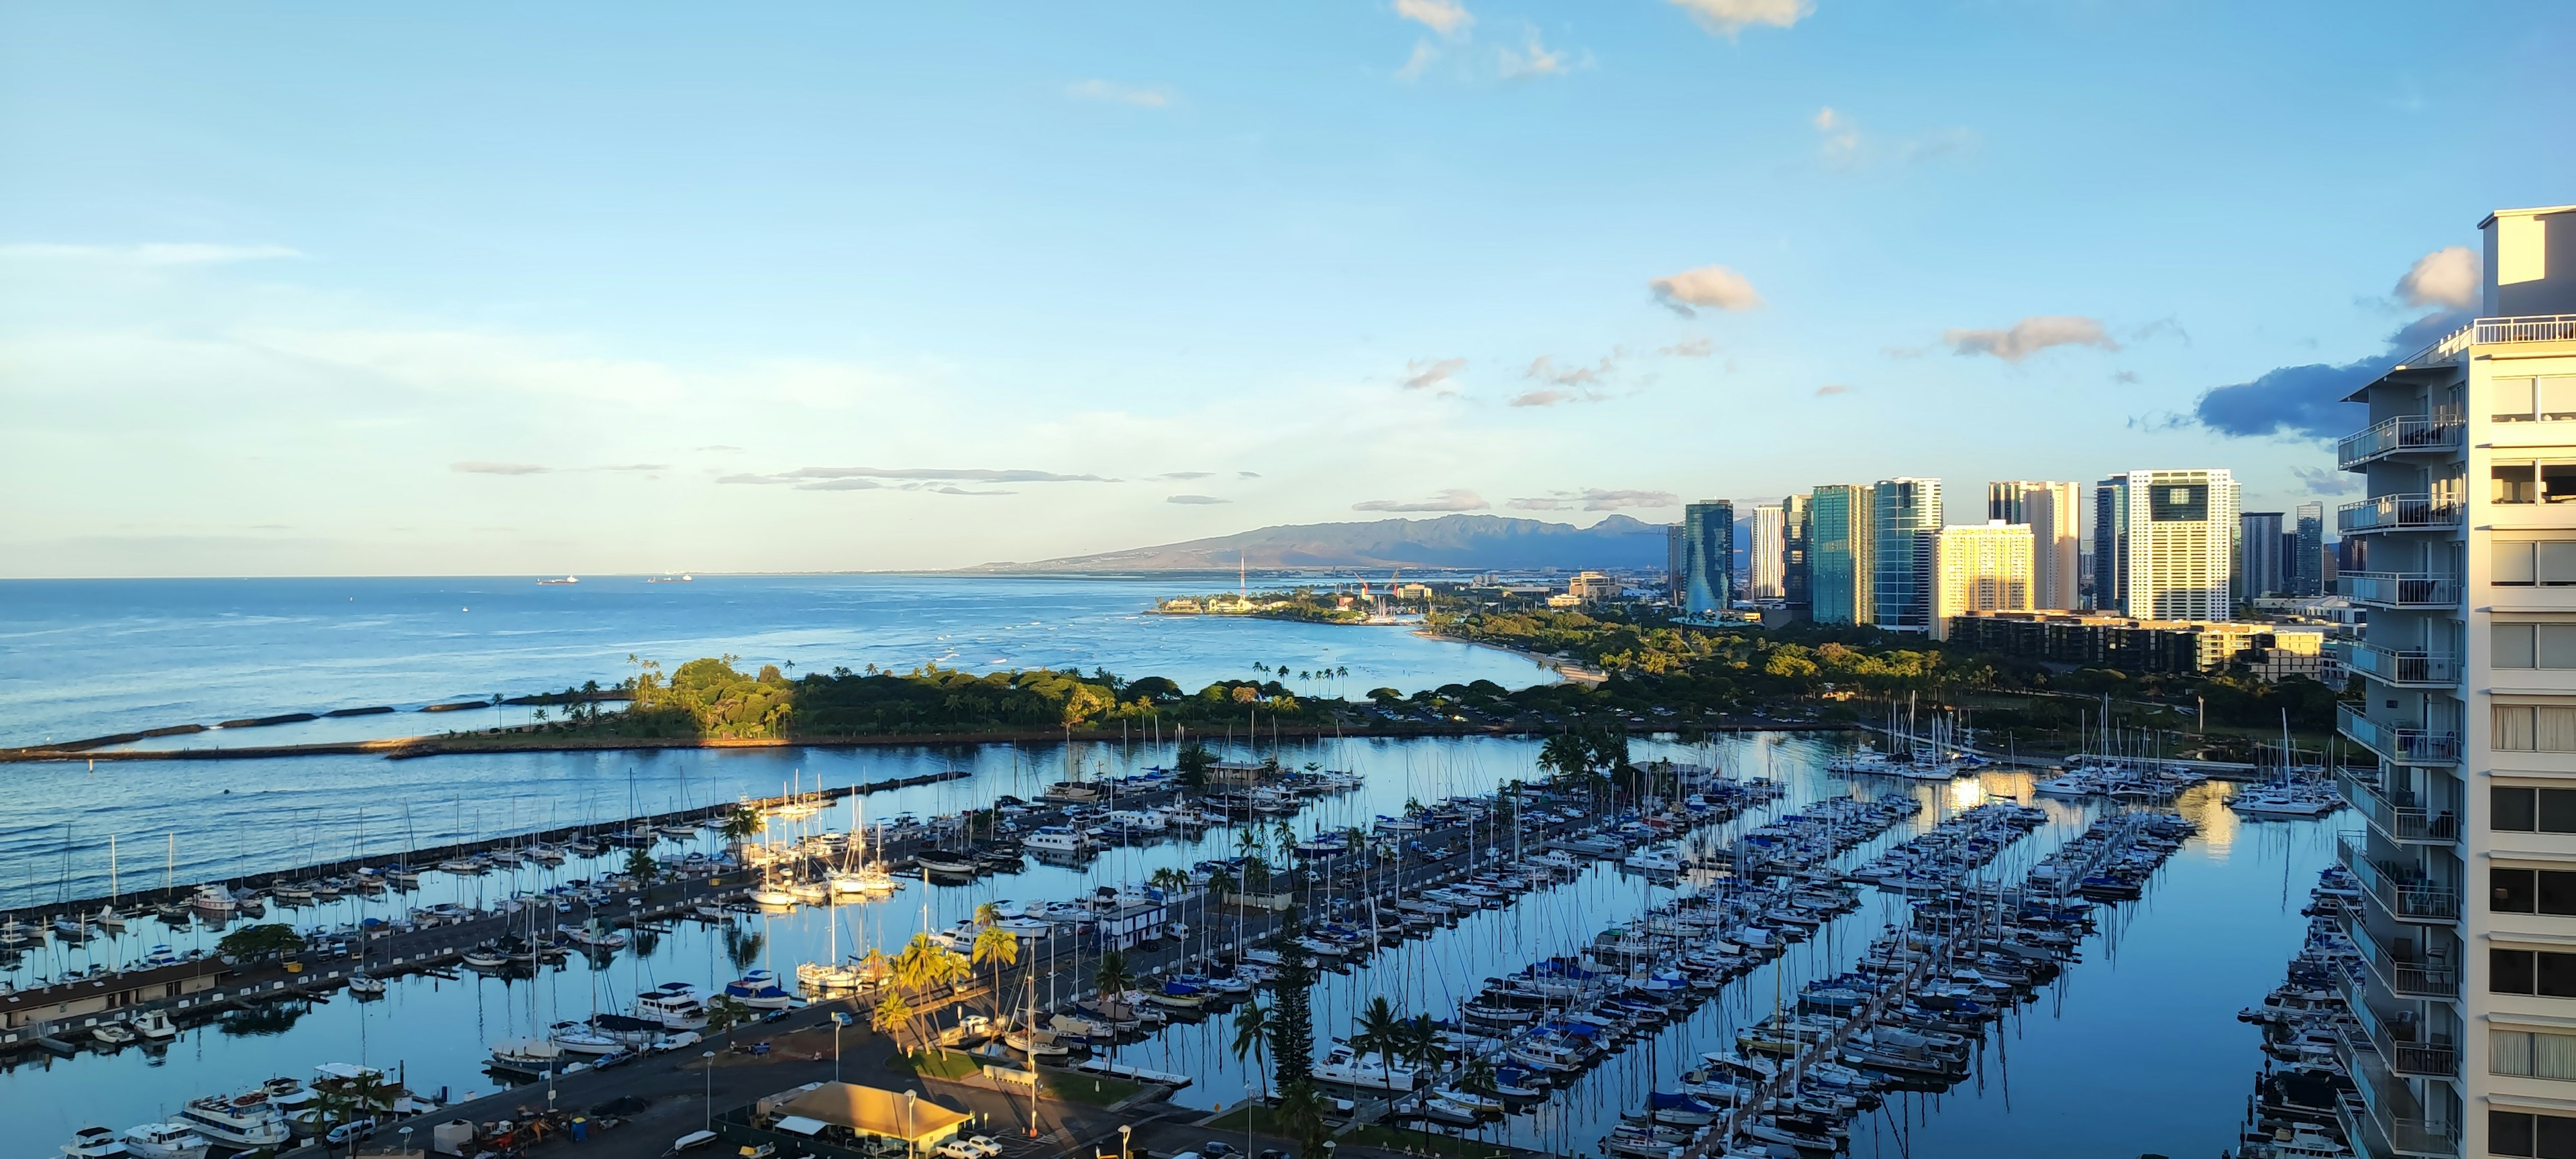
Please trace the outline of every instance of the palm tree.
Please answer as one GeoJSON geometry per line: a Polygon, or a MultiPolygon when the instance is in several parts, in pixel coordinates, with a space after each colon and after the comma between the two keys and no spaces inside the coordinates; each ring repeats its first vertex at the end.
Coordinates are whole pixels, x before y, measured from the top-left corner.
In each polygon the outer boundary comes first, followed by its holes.
{"type": "Polygon", "coordinates": [[[1351,1040],[1351,1047],[1364,1058],[1373,1053],[1391,1067],[1404,1046],[1404,1027],[1401,1019],[1385,996],[1380,995],[1373,998],[1357,1020],[1358,1030],[1351,1040]]]}
{"type": "Polygon", "coordinates": [[[897,1039],[899,1049],[901,1042],[900,1030],[910,1026],[914,1017],[914,1011],[895,989],[888,989],[870,1014],[874,1029],[897,1039]]]}
{"type": "MultiPolygon", "coordinates": [[[[1256,1065],[1261,1081],[1260,1096],[1266,1100],[1268,1089],[1268,1066],[1264,1049],[1269,1031],[1268,1012],[1256,999],[1248,1002],[1235,1013],[1233,1021],[1235,1030],[1232,1051],[1239,1064],[1249,1055],[1256,1065]]],[[[1249,1109],[1246,1116],[1247,1139],[1245,1154],[1252,1154],[1255,1116],[1249,1109]]]]}
{"type": "Polygon", "coordinates": [[[719,832],[729,843],[738,845],[765,829],[765,822],[759,811],[743,804],[727,815],[719,828],[719,832]]]}
{"type": "Polygon", "coordinates": [[[728,926],[723,937],[727,958],[737,971],[746,970],[759,958],[765,943],[765,934],[754,932],[745,932],[740,927],[728,926]]]}
{"type": "Polygon", "coordinates": [[[717,994],[706,1003],[707,1025],[711,1033],[722,1033],[753,1019],[754,1013],[750,1007],[729,995],[717,994]]]}
{"type": "MultiPolygon", "coordinates": [[[[322,1134],[330,1129],[359,1117],[358,1102],[347,1088],[335,1085],[328,1087],[318,1087],[312,1091],[311,1101],[297,1113],[297,1117],[316,1134],[322,1134]]],[[[356,1141],[351,1139],[351,1154],[355,1155],[356,1141]]],[[[330,1152],[326,1145],[325,1154],[330,1152]]]]}
{"type": "Polygon", "coordinates": [[[1426,1074],[1433,1074],[1447,1061],[1448,1052],[1437,1025],[1428,1015],[1417,1015],[1403,1023],[1398,1036],[1407,1059],[1426,1074]]]}
{"type": "MultiPolygon", "coordinates": [[[[991,961],[994,965],[992,997],[993,1018],[997,1025],[1003,1021],[1003,970],[1016,964],[1019,947],[1018,937],[1013,933],[988,924],[978,932],[971,946],[971,964],[979,966],[991,961]]],[[[986,909],[992,908],[987,902],[986,909]]]]}
{"type": "Polygon", "coordinates": [[[630,851],[625,869],[627,876],[636,880],[639,884],[648,885],[657,877],[660,871],[660,864],[647,849],[638,848],[630,851]]]}
{"type": "MultiPolygon", "coordinates": [[[[1129,969],[1126,956],[1122,950],[1111,949],[1104,951],[1097,965],[1094,977],[1095,996],[1104,1014],[1108,1013],[1114,1000],[1119,1000],[1135,983],[1136,979],[1129,969]]],[[[1115,1064],[1117,1049],[1116,1038],[1111,1038],[1111,1062],[1115,1064]]]]}
{"type": "Polygon", "coordinates": [[[1323,1142],[1327,1134],[1324,1099],[1309,1081],[1297,1081],[1284,1086],[1280,1092],[1276,1120],[1280,1131],[1298,1142],[1300,1159],[1322,1159],[1324,1153],[1323,1142]]]}

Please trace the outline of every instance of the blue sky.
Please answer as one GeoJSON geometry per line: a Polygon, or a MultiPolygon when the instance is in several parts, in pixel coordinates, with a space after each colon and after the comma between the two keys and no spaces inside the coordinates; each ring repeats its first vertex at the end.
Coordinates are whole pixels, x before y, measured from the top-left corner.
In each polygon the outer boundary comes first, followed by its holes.
{"type": "Polygon", "coordinates": [[[1462,509],[1580,521],[1899,475],[1942,476],[1964,521],[1990,478],[2072,478],[2154,467],[2233,466],[2256,508],[2333,497],[2326,432],[2347,422],[2313,400],[2407,325],[2451,309],[2486,209],[2576,201],[2576,152],[2546,111],[2571,107],[2576,18],[2566,6],[1729,0],[1392,0],[1296,5],[550,5],[538,10],[82,4],[0,6],[0,406],[0,575],[565,572],[943,567],[1112,549],[1271,525],[1462,509]]]}

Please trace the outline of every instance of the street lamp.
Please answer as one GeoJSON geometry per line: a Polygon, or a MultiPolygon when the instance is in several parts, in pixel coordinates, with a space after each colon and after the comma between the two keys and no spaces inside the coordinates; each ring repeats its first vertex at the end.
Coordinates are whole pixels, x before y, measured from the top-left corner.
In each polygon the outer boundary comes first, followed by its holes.
{"type": "Polygon", "coordinates": [[[852,1017],[848,1012],[834,1011],[829,1015],[833,1026],[833,1044],[834,1078],[835,1083],[840,1082],[840,1030],[852,1021],[852,1017]]]}
{"type": "Polygon", "coordinates": [[[1129,1142],[1132,1129],[1132,1125],[1121,1123],[1117,1129],[1121,1140],[1121,1159],[1132,1159],[1130,1152],[1129,1142]]]}
{"type": "Polygon", "coordinates": [[[409,1156],[409,1140],[415,1128],[409,1126],[405,1126],[400,1128],[399,1133],[403,1156],[409,1156]]]}
{"type": "Polygon", "coordinates": [[[907,1138],[908,1153],[917,1153],[919,1145],[917,1139],[917,1127],[915,1121],[915,1107],[919,1092],[907,1090],[905,1094],[907,1138]]]}
{"type": "Polygon", "coordinates": [[[705,1071],[706,1093],[705,1129],[712,1131],[712,1072],[715,1055],[713,1051],[702,1052],[702,1064],[705,1071]]]}

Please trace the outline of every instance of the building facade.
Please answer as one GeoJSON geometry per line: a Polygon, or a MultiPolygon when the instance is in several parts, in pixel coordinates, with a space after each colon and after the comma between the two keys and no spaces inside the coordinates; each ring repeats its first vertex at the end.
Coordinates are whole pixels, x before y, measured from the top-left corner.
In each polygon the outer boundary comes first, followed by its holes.
{"type": "Polygon", "coordinates": [[[1965,612],[1952,618],[1947,627],[1950,642],[1976,650],[2057,663],[2135,672],[2213,673],[2239,664],[2270,680],[2294,674],[2340,684],[2341,668],[2326,651],[2327,629],[2256,623],[2143,621],[2120,616],[2039,610],[2027,612],[1965,612]]]}
{"type": "Polygon", "coordinates": [[[2348,662],[2365,695],[2339,712],[2339,731],[2375,758],[2375,768],[2343,772],[2343,790],[2363,823],[2338,849],[2363,886],[2363,903],[2342,919],[2367,968],[2342,984],[2355,1021],[2340,1048],[2359,1097],[2338,1109],[2356,1148],[2372,1155],[2465,1156],[2563,1154],[2576,1137],[2576,739],[2576,506],[2555,499],[2552,475],[2576,457],[2576,207],[2499,212],[2487,218],[2484,316],[2400,362],[2350,398],[2367,404],[2369,426],[2338,444],[2339,466],[2364,476],[2367,498],[2335,513],[2350,564],[2339,585],[2369,615],[2348,662]]]}
{"type": "Polygon", "coordinates": [[[1932,630],[1932,582],[1934,539],[1943,522],[1940,481],[1936,479],[1900,478],[1878,482],[1872,489],[1874,546],[1873,623],[1884,629],[1928,633],[1932,630]]]}
{"type": "Polygon", "coordinates": [[[1717,619],[1731,603],[1734,574],[1734,504],[1725,500],[1706,500],[1685,506],[1683,522],[1684,612],[1692,618],[1717,619]]]}
{"type": "Polygon", "coordinates": [[[1808,545],[1812,530],[1808,496],[1792,494],[1783,500],[1784,525],[1783,538],[1783,602],[1793,617],[1807,617],[1812,607],[1812,579],[1808,545]]]}
{"type": "Polygon", "coordinates": [[[1949,620],[1969,612],[2031,611],[2035,569],[2033,529],[2029,525],[2008,523],[1998,519],[1985,524],[1942,527],[1934,535],[1934,598],[1929,634],[1938,639],[1949,638],[1949,620]]]}
{"type": "Polygon", "coordinates": [[[2290,532],[2295,538],[2295,545],[2284,565],[2291,596],[2314,597],[2328,594],[2323,583],[2327,548],[2324,536],[2323,504],[2311,502],[2299,505],[2295,510],[2295,524],[2290,532]]]}
{"type": "Polygon", "coordinates": [[[1830,485],[1813,488],[1808,505],[1808,571],[1812,618],[1821,623],[1864,624],[1875,622],[1872,589],[1874,581],[1874,504],[1871,487],[1856,485],[1830,485]]]}
{"type": "Polygon", "coordinates": [[[2034,542],[2033,607],[2070,610],[2082,606],[2080,488],[2076,482],[2010,481],[1989,483],[1987,518],[2030,527],[2034,542]]]}
{"type": "Polygon", "coordinates": [[[2127,476],[2113,476],[2094,484],[2093,500],[2091,597],[2087,606],[2095,610],[2116,613],[2124,612],[2126,593],[2121,568],[2125,547],[2128,522],[2127,476]]]}
{"type": "Polygon", "coordinates": [[[1786,555],[1785,508],[1779,504],[1760,504],[1755,506],[1748,529],[1747,599],[1756,602],[1776,602],[1784,599],[1786,592],[1784,565],[1786,555]]]}
{"type": "Polygon", "coordinates": [[[2264,597],[2289,594],[2285,573],[2283,518],[2280,512],[2248,512],[2239,514],[2239,532],[2237,550],[2235,603],[2247,606],[2264,597]]]}
{"type": "Polygon", "coordinates": [[[2224,469],[2130,471],[2124,482],[2126,525],[2119,548],[2123,613],[2136,618],[2187,621],[2218,621],[2232,618],[2239,492],[2230,472],[2224,469]]]}

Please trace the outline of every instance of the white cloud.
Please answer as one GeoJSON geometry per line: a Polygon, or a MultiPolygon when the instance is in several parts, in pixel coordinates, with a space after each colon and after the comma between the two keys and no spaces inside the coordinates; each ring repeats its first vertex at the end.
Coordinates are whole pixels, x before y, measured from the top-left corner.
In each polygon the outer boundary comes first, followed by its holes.
{"type": "Polygon", "coordinates": [[[2434,251],[2419,259],[2395,287],[2396,297],[2409,306],[2466,309],[2478,304],[2482,294],[2482,260],[2479,254],[2464,247],[2453,246],[2434,251]]]}
{"type": "Polygon", "coordinates": [[[1838,384],[1827,384],[1818,387],[1813,394],[1817,397],[1830,397],[1848,393],[1851,389],[1848,385],[1838,384]]]}
{"type": "Polygon", "coordinates": [[[1563,52],[1546,48],[1534,31],[1527,38],[1525,51],[1517,52],[1509,48],[1497,49],[1498,70],[1504,79],[1516,79],[1564,75],[1570,68],[1568,59],[1563,52]]]}
{"type": "Polygon", "coordinates": [[[1372,500],[1353,504],[1351,510],[1358,511],[1403,513],[1426,512],[1455,512],[1489,510],[1491,505],[1474,491],[1467,489],[1445,489],[1432,499],[1416,501],[1372,500]]]}
{"type": "Polygon", "coordinates": [[[1509,400],[1509,405],[1513,407],[1539,407],[1550,406],[1577,398],[1573,392],[1563,390],[1542,388],[1528,391],[1509,400]]]}
{"type": "Polygon", "coordinates": [[[1830,157],[1847,156],[1857,150],[1860,142],[1858,130],[1849,117],[1828,106],[1822,108],[1810,122],[1823,138],[1822,149],[1830,157]]]}
{"type": "Polygon", "coordinates": [[[1747,310],[1763,305],[1763,301],[1746,278],[1727,267],[1711,265],[1651,279],[1648,284],[1656,299],[1683,316],[1695,316],[1694,306],[1730,311],[1747,310]]]}
{"type": "Polygon", "coordinates": [[[458,473],[509,476],[518,476],[550,473],[553,469],[541,465],[521,462],[463,461],[451,464],[451,470],[458,473]]]}
{"type": "Polygon", "coordinates": [[[1745,27],[1756,25],[1789,28],[1814,12],[1811,0],[1669,0],[1674,4],[1683,8],[1708,31],[1733,38],[1745,27]]]}
{"type": "Polygon", "coordinates": [[[1679,495],[1669,492],[1642,490],[1615,490],[1596,488],[1585,488],[1573,491],[1555,491],[1544,497],[1515,498],[1506,503],[1509,508],[1524,510],[1563,510],[1578,507],[1587,511],[1666,508],[1680,505],[1679,495]]]}
{"type": "Polygon", "coordinates": [[[195,243],[149,243],[129,245],[78,245],[39,243],[0,243],[0,260],[78,262],[148,266],[196,265],[302,257],[298,250],[277,245],[238,245],[195,243]]]}
{"type": "Polygon", "coordinates": [[[1124,86],[1100,79],[1087,79],[1068,86],[1067,95],[1077,98],[1121,103],[1148,108],[1164,108],[1170,103],[1171,96],[1164,90],[1124,86]]]}
{"type": "Polygon", "coordinates": [[[1606,355],[1592,366],[1559,366],[1552,355],[1537,356],[1525,371],[1523,376],[1562,386],[1579,385],[1588,386],[1598,384],[1617,364],[1624,351],[1614,350],[1612,354],[1606,355]]]}
{"type": "Polygon", "coordinates": [[[1463,32],[1474,23],[1474,16],[1457,0],[1395,0],[1394,10],[1399,17],[1421,24],[1444,36],[1454,36],[1463,32]]]}
{"type": "Polygon", "coordinates": [[[1684,340],[1674,344],[1657,348],[1656,354],[1674,357],[1703,358],[1708,357],[1714,352],[1713,340],[1703,336],[1684,340]]]}
{"type": "Polygon", "coordinates": [[[2077,316],[2034,316],[2021,319],[2009,329],[1951,329],[1944,332],[1941,340],[1961,356],[1988,354],[2014,363],[2040,350],[2059,345],[2087,345],[2115,351],[2121,348],[2105,331],[2099,320],[2077,316]]]}
{"type": "Polygon", "coordinates": [[[1408,81],[1417,80],[1438,57],[1438,51],[1427,39],[1416,43],[1404,66],[1398,69],[1396,75],[1400,79],[1408,81]]]}
{"type": "Polygon", "coordinates": [[[1210,505],[1225,504],[1232,501],[1222,498],[1198,494],[1180,494],[1168,496],[1165,501],[1170,504],[1187,505],[1210,505]]]}
{"type": "Polygon", "coordinates": [[[1408,389],[1419,390],[1444,385],[1450,382],[1455,374],[1466,366],[1468,360],[1461,356],[1434,360],[1414,359],[1407,362],[1407,376],[1402,384],[1408,389]]]}

